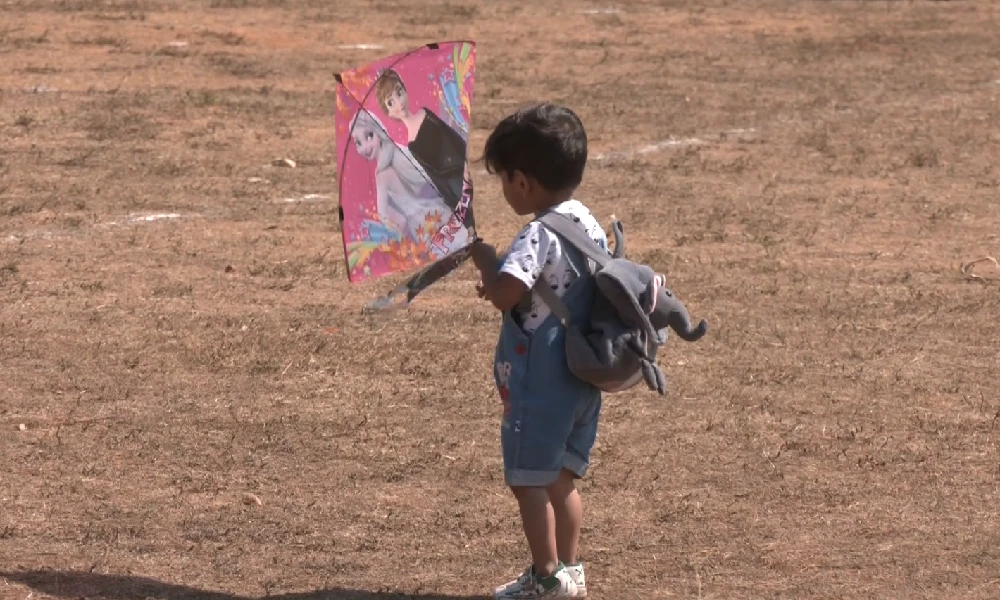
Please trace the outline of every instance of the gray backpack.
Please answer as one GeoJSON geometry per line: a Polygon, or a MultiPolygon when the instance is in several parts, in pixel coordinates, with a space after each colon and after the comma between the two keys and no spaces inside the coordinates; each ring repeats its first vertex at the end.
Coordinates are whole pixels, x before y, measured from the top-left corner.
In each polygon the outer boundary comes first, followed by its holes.
{"type": "Polygon", "coordinates": [[[624,258],[625,244],[623,228],[617,219],[612,222],[615,244],[614,253],[610,254],[596,243],[572,219],[551,210],[538,219],[541,224],[588,257],[596,287],[596,294],[588,323],[573,323],[567,305],[545,284],[536,284],[534,289],[566,328],[565,346],[569,370],[577,377],[608,393],[624,391],[644,380],[650,389],[662,395],[666,394],[666,378],[656,362],[657,350],[667,342],[668,327],[685,341],[697,341],[707,332],[707,324],[704,319],[693,329],[685,305],[663,286],[664,278],[649,267],[624,258]]]}

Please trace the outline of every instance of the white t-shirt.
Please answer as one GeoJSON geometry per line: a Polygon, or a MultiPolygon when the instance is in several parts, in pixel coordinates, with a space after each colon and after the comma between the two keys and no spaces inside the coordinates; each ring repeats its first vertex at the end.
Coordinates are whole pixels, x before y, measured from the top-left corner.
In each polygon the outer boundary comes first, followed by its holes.
{"type": "MultiPolygon", "coordinates": [[[[531,289],[540,277],[549,284],[558,297],[562,297],[567,289],[577,276],[565,256],[560,238],[536,221],[532,221],[515,237],[500,271],[514,276],[531,289]]],[[[577,200],[569,200],[553,207],[555,211],[570,216],[596,242],[603,248],[607,250],[607,238],[603,229],[587,208],[577,200]]],[[[532,334],[551,312],[549,308],[536,292],[532,291],[530,312],[522,312],[515,308],[515,315],[527,334],[532,334]]]]}

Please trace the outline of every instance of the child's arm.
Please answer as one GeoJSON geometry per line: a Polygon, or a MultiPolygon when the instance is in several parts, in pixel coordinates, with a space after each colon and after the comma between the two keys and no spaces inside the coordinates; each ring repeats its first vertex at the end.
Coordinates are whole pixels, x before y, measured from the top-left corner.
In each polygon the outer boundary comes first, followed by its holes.
{"type": "Polygon", "coordinates": [[[479,290],[480,295],[490,300],[497,309],[504,312],[514,307],[519,301],[528,288],[523,282],[509,274],[499,272],[499,261],[494,247],[478,239],[472,246],[471,257],[475,265],[481,274],[482,285],[479,290]]]}

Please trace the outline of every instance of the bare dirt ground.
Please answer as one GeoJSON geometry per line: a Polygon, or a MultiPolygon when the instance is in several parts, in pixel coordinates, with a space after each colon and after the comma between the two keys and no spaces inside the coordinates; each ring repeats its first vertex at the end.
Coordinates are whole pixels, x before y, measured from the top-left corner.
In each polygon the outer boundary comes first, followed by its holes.
{"type": "MultiPolygon", "coordinates": [[[[656,265],[711,333],[696,345],[673,340],[660,357],[671,386],[665,399],[643,391],[608,397],[591,475],[583,484],[587,512],[583,552],[594,598],[969,598],[1000,597],[1000,398],[997,394],[1000,270],[978,263],[973,280],[959,271],[965,261],[999,253],[1000,7],[985,0],[953,2],[623,2],[615,13],[591,2],[359,2],[355,0],[7,0],[0,10],[0,598],[249,600],[269,595],[291,600],[482,597],[528,563],[514,503],[503,486],[498,444],[500,404],[492,385],[491,357],[499,316],[476,298],[471,265],[426,292],[405,314],[361,315],[361,306],[393,282],[348,286],[337,222],[333,127],[335,72],[430,41],[471,38],[479,42],[471,155],[477,158],[489,128],[510,109],[538,98],[567,102],[585,118],[595,156],[580,194],[606,223],[614,213],[625,222],[633,257],[656,265]],[[298,161],[295,169],[269,166],[279,156],[298,161]]],[[[497,183],[474,167],[480,233],[503,246],[521,222],[506,210],[497,183]]]]}

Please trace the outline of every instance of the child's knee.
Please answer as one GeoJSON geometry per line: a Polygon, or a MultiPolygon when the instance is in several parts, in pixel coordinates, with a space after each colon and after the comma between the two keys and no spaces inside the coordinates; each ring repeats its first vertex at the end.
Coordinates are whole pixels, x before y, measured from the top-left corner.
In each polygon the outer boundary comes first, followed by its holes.
{"type": "Polygon", "coordinates": [[[508,487],[514,496],[518,498],[531,495],[536,494],[538,490],[544,490],[545,486],[508,485],[508,487]]]}
{"type": "Polygon", "coordinates": [[[577,475],[569,469],[563,468],[560,472],[559,477],[551,484],[546,487],[546,491],[550,498],[555,501],[563,499],[571,494],[576,490],[575,483],[577,475]]]}
{"type": "Polygon", "coordinates": [[[526,511],[533,512],[537,510],[546,510],[546,505],[550,502],[547,488],[542,486],[508,486],[521,509],[522,513],[526,511]]]}

